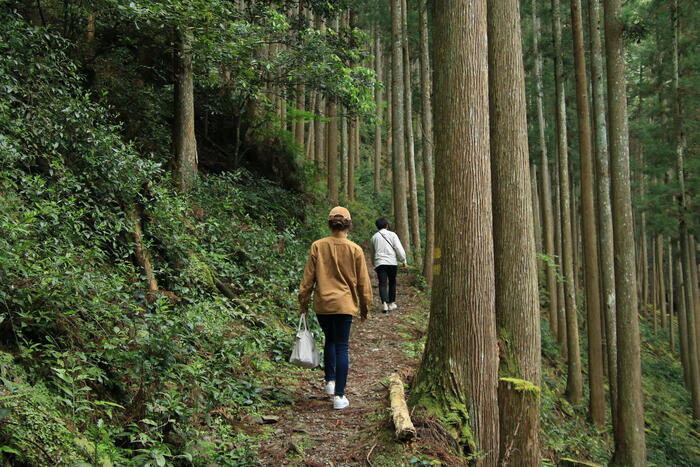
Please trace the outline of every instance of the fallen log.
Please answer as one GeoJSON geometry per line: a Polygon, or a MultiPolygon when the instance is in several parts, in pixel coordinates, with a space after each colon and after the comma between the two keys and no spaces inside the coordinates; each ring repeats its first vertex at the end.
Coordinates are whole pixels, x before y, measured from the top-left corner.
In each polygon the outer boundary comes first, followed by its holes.
{"type": "Polygon", "coordinates": [[[416,436],[416,430],[411,420],[407,405],[405,400],[403,382],[398,374],[394,372],[389,379],[389,388],[390,402],[396,437],[399,441],[408,441],[416,436]]]}

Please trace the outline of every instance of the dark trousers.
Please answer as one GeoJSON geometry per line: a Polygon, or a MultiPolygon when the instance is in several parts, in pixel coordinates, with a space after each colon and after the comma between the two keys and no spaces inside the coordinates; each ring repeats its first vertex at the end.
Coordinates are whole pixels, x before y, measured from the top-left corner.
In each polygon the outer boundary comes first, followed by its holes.
{"type": "Polygon", "coordinates": [[[324,333],[325,338],[324,349],[324,368],[326,381],[335,381],[335,395],[343,396],[349,368],[349,338],[353,315],[339,314],[327,315],[317,314],[318,321],[324,333]]]}
{"type": "Polygon", "coordinates": [[[398,266],[394,265],[380,265],[375,268],[379,279],[379,290],[381,301],[384,303],[393,303],[396,299],[396,279],[398,266]]]}

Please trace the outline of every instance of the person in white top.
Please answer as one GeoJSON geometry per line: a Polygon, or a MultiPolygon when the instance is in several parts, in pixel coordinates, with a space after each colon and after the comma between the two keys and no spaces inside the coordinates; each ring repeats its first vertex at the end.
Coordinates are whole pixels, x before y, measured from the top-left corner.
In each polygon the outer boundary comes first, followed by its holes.
{"type": "Polygon", "coordinates": [[[389,224],[386,218],[382,217],[376,220],[375,224],[378,230],[372,237],[373,258],[375,270],[379,280],[379,289],[382,306],[382,310],[384,313],[398,308],[396,304],[396,280],[398,265],[400,261],[406,268],[407,264],[405,251],[397,234],[389,230],[389,224]]]}

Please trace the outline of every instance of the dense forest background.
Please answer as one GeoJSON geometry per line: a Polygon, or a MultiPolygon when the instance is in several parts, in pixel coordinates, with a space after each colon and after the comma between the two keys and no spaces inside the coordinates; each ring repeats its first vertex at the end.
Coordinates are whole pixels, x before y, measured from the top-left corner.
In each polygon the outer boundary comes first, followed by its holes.
{"type": "MultiPolygon", "coordinates": [[[[700,291],[698,276],[698,227],[700,220],[700,78],[700,14],[689,0],[628,0],[620,11],[626,92],[610,87],[609,36],[603,35],[603,5],[597,0],[562,2],[489,2],[489,9],[509,5],[518,40],[497,50],[513,50],[523,74],[521,133],[498,133],[498,83],[482,81],[486,107],[474,119],[488,136],[490,101],[491,144],[481,153],[495,180],[458,178],[472,169],[449,158],[448,135],[462,136],[455,109],[464,94],[446,77],[452,52],[446,24],[451,2],[416,0],[369,1],[143,0],[5,0],[0,3],[0,458],[3,465],[257,465],[260,436],[243,428],[248,417],[288,407],[293,399],[279,379],[300,372],[286,363],[298,312],[296,291],[310,242],[326,234],[325,215],[334,204],[347,205],[353,215],[352,240],[366,247],[376,218],[386,214],[407,248],[420,292],[429,298],[435,283],[424,361],[440,361],[442,332],[450,322],[440,300],[454,292],[442,287],[452,259],[440,258],[450,240],[444,232],[473,226],[490,230],[492,211],[472,217],[467,188],[459,206],[450,194],[464,186],[494,194],[494,227],[510,222],[501,200],[529,203],[521,210],[533,248],[520,250],[500,237],[484,253],[492,263],[472,274],[493,279],[489,290],[473,288],[469,271],[463,274],[466,296],[492,293],[493,336],[493,389],[503,407],[502,391],[525,392],[516,407],[529,407],[527,429],[541,434],[525,442],[502,424],[500,438],[538,452],[526,456],[549,466],[571,458],[624,465],[624,439],[615,407],[637,394],[645,412],[638,414],[646,458],[627,465],[699,465],[697,420],[700,416],[700,291]],[[612,236],[615,205],[618,117],[612,109],[621,99],[627,106],[631,224],[627,243],[612,236]],[[634,306],[628,314],[613,271],[625,249],[632,257],[634,306]],[[511,332],[496,310],[534,305],[526,333],[511,332]],[[533,275],[498,276],[499,261],[510,253],[531,260],[533,275]],[[534,298],[503,304],[503,282],[529,285],[534,298]],[[497,150],[524,156],[497,166],[497,150]],[[637,387],[627,385],[627,369],[641,368],[637,387]],[[629,318],[638,327],[616,328],[614,316],[629,318]],[[522,349],[514,343],[525,335],[534,343],[522,349]]],[[[425,365],[418,371],[411,404],[432,411],[456,440],[461,461],[496,466],[498,452],[480,456],[486,435],[472,425],[483,407],[431,395],[442,376],[431,375],[425,365]]],[[[483,49],[466,64],[499,77],[499,54],[483,49]]],[[[430,463],[436,459],[408,445],[386,464],[430,463]]],[[[498,21],[489,16],[489,40],[496,43],[498,21]]]]}

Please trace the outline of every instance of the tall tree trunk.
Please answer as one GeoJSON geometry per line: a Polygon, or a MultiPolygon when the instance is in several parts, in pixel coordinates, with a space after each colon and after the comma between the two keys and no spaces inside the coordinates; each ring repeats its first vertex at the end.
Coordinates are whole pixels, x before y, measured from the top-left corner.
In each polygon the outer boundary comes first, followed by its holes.
{"type": "Polygon", "coordinates": [[[595,133],[595,148],[597,197],[599,225],[600,265],[602,292],[605,321],[606,347],[613,427],[616,423],[617,405],[617,349],[615,276],[612,215],[610,200],[610,182],[607,125],[605,111],[605,101],[603,69],[603,53],[601,39],[601,7],[600,0],[589,0],[590,41],[591,45],[591,71],[593,112],[595,133]]]}
{"type": "MultiPolygon", "coordinates": [[[[378,85],[375,89],[375,120],[375,143],[374,166],[374,189],[375,193],[379,193],[381,186],[381,172],[382,150],[382,106],[383,102],[382,95],[382,88],[378,85]]],[[[378,83],[382,83],[383,67],[381,37],[378,27],[375,30],[375,71],[378,83]]]]}
{"type": "Polygon", "coordinates": [[[533,49],[535,64],[536,98],[539,144],[542,199],[542,222],[544,253],[550,258],[550,262],[547,266],[546,272],[550,329],[554,336],[558,336],[558,323],[557,284],[555,264],[554,231],[554,221],[552,207],[551,179],[549,172],[549,165],[545,132],[546,128],[544,114],[543,81],[543,61],[539,46],[539,42],[541,31],[541,24],[537,9],[539,0],[532,0],[533,49]]]}
{"type": "MultiPolygon", "coordinates": [[[[304,129],[305,117],[297,115],[296,119],[295,117],[294,136],[295,142],[298,146],[303,147],[305,138],[304,137],[304,129]]],[[[303,85],[298,85],[296,89],[296,106],[297,112],[301,112],[305,111],[305,93],[303,85]]]]}
{"type": "Polygon", "coordinates": [[[675,354],[674,320],[674,310],[675,306],[674,301],[674,267],[673,263],[674,259],[672,252],[672,242],[669,237],[668,248],[668,285],[667,290],[668,290],[669,334],[669,344],[672,354],[675,354]]]}
{"type": "Polygon", "coordinates": [[[554,38],[555,46],[555,74],[557,109],[557,145],[559,161],[559,180],[560,188],[563,271],[565,295],[567,346],[568,355],[567,362],[567,396],[572,403],[576,404],[582,395],[582,379],[577,318],[575,281],[573,260],[574,252],[574,244],[571,213],[571,197],[570,188],[566,118],[566,108],[564,82],[564,71],[562,53],[562,34],[560,6],[559,0],[552,0],[554,38]]]}
{"type": "Polygon", "coordinates": [[[556,286],[557,288],[557,325],[558,323],[557,333],[558,341],[562,351],[562,355],[565,360],[568,357],[566,323],[566,314],[564,284],[562,280],[563,269],[562,254],[563,248],[561,222],[561,202],[558,164],[558,157],[553,171],[554,201],[554,218],[558,221],[554,222],[556,254],[555,256],[557,274],[558,274],[556,286]]]}
{"type": "Polygon", "coordinates": [[[657,238],[657,264],[658,286],[660,300],[659,300],[661,320],[661,325],[662,329],[667,330],[667,324],[666,293],[664,271],[664,237],[660,234],[657,238]]]}
{"type": "Polygon", "coordinates": [[[428,14],[427,0],[420,0],[419,11],[420,57],[421,97],[421,113],[422,147],[425,201],[425,226],[426,241],[424,255],[424,266],[423,273],[428,284],[432,284],[435,228],[434,223],[434,188],[433,165],[433,123],[431,95],[432,79],[430,66],[429,45],[428,14]]]}
{"type": "Polygon", "coordinates": [[[643,466],[646,462],[646,453],[641,382],[640,342],[638,315],[634,250],[634,229],[632,215],[629,160],[629,142],[624,64],[624,44],[622,34],[622,23],[620,14],[621,0],[604,0],[605,27],[610,135],[612,202],[617,308],[618,372],[618,423],[615,429],[615,452],[613,460],[616,465],[643,466]]]}
{"type": "Polygon", "coordinates": [[[515,462],[525,465],[539,465],[541,461],[539,442],[539,392],[534,387],[540,387],[540,345],[539,304],[532,193],[529,171],[525,87],[521,40],[520,14],[518,0],[488,0],[488,25],[490,128],[495,263],[496,317],[500,350],[499,384],[498,391],[500,434],[500,464],[505,465],[515,462]],[[533,389],[523,391],[514,380],[531,382],[533,389]]]}
{"type": "Polygon", "coordinates": [[[348,118],[348,142],[347,179],[347,197],[349,201],[354,201],[355,197],[355,185],[354,181],[355,175],[355,169],[356,155],[359,151],[358,138],[357,139],[358,122],[357,118],[353,116],[348,118]]]}
{"type": "Polygon", "coordinates": [[[324,97],[318,92],[316,100],[316,104],[314,130],[315,133],[314,138],[314,146],[315,162],[319,168],[325,168],[326,164],[325,143],[326,123],[323,121],[325,116],[325,110],[326,106],[324,97]]]}
{"type": "Polygon", "coordinates": [[[410,241],[408,218],[407,193],[405,161],[405,139],[404,116],[405,109],[404,102],[404,86],[402,36],[402,0],[391,0],[392,34],[392,130],[393,191],[395,224],[397,233],[408,254],[410,249],[410,241]]]}
{"type": "Polygon", "coordinates": [[[327,162],[326,166],[327,170],[327,181],[328,195],[331,202],[335,206],[338,202],[338,176],[337,172],[338,152],[338,128],[337,105],[334,98],[329,98],[327,108],[329,121],[327,127],[327,154],[326,158],[327,162]]]}
{"type": "MultiPolygon", "coordinates": [[[[535,249],[536,253],[540,253],[543,251],[542,232],[542,221],[540,213],[540,205],[538,183],[538,179],[539,181],[537,166],[534,162],[529,164],[530,168],[530,180],[531,190],[532,210],[533,214],[535,249]]],[[[538,270],[541,266],[541,262],[538,260],[538,270]]]]}
{"type": "Polygon", "coordinates": [[[409,45],[408,39],[407,6],[407,0],[402,0],[402,37],[404,92],[405,98],[404,122],[406,139],[409,192],[410,218],[410,234],[412,243],[414,264],[419,265],[421,260],[420,251],[421,247],[420,234],[420,223],[418,206],[417,181],[415,159],[415,146],[413,126],[412,85],[411,79],[409,45]]]}
{"type": "Polygon", "coordinates": [[[436,203],[442,207],[436,214],[438,224],[444,227],[437,232],[435,256],[436,263],[429,327],[424,356],[417,377],[413,396],[419,404],[428,406],[457,422],[457,433],[470,432],[468,451],[480,454],[474,464],[481,466],[497,466],[499,450],[499,435],[497,386],[498,380],[494,289],[491,187],[489,156],[489,139],[486,4],[481,0],[436,0],[433,8],[436,91],[435,135],[436,179],[441,181],[436,187],[436,203]]]}
{"type": "Polygon", "coordinates": [[[689,359],[687,322],[685,301],[683,280],[682,263],[680,255],[680,240],[677,241],[674,270],[675,295],[678,305],[678,330],[680,346],[680,353],[683,372],[684,382],[687,389],[691,391],[691,376],[689,359]]]}
{"type": "Polygon", "coordinates": [[[698,325],[694,304],[694,289],[687,217],[689,215],[687,195],[685,185],[685,142],[682,100],[680,92],[679,70],[680,54],[678,45],[680,33],[680,13],[678,0],[674,0],[673,5],[674,38],[673,50],[674,54],[673,61],[674,82],[673,86],[674,94],[674,118],[676,166],[680,192],[679,196],[680,208],[679,228],[680,240],[680,262],[682,266],[683,295],[678,298],[685,303],[687,339],[687,356],[688,372],[692,402],[693,414],[695,419],[700,418],[700,365],[698,353],[698,325]]]}
{"type": "MultiPolygon", "coordinates": [[[[306,160],[314,163],[316,158],[315,153],[315,135],[316,119],[311,117],[308,124],[306,139],[305,144],[305,148],[306,160]]],[[[310,112],[316,112],[316,103],[317,95],[314,91],[310,96],[310,100],[308,106],[310,112]]]]}
{"type": "Polygon", "coordinates": [[[340,191],[344,197],[348,198],[348,158],[352,156],[349,147],[349,124],[347,115],[343,114],[340,118],[340,136],[341,134],[340,143],[341,148],[340,155],[340,176],[341,186],[340,191]]]}
{"type": "Polygon", "coordinates": [[[599,264],[593,172],[593,164],[588,87],[584,46],[583,21],[581,7],[581,0],[570,0],[576,74],[577,120],[578,118],[581,183],[581,210],[585,283],[585,300],[587,316],[589,371],[589,415],[591,420],[599,429],[605,423],[605,398],[603,384],[603,357],[600,300],[600,278],[598,272],[599,264]]]}
{"type": "Polygon", "coordinates": [[[189,190],[197,177],[198,163],[198,156],[195,129],[194,95],[192,61],[192,32],[185,29],[177,29],[175,44],[175,73],[174,100],[175,104],[173,136],[175,152],[175,180],[180,190],[185,191],[189,190]]]}
{"type": "Polygon", "coordinates": [[[698,324],[695,311],[693,292],[694,287],[692,274],[690,264],[690,255],[687,235],[685,239],[681,238],[681,263],[683,266],[683,272],[682,277],[686,316],[687,337],[689,374],[690,376],[690,389],[692,400],[693,417],[696,419],[700,418],[700,362],[698,358],[698,347],[699,341],[697,337],[697,330],[698,324]]]}

